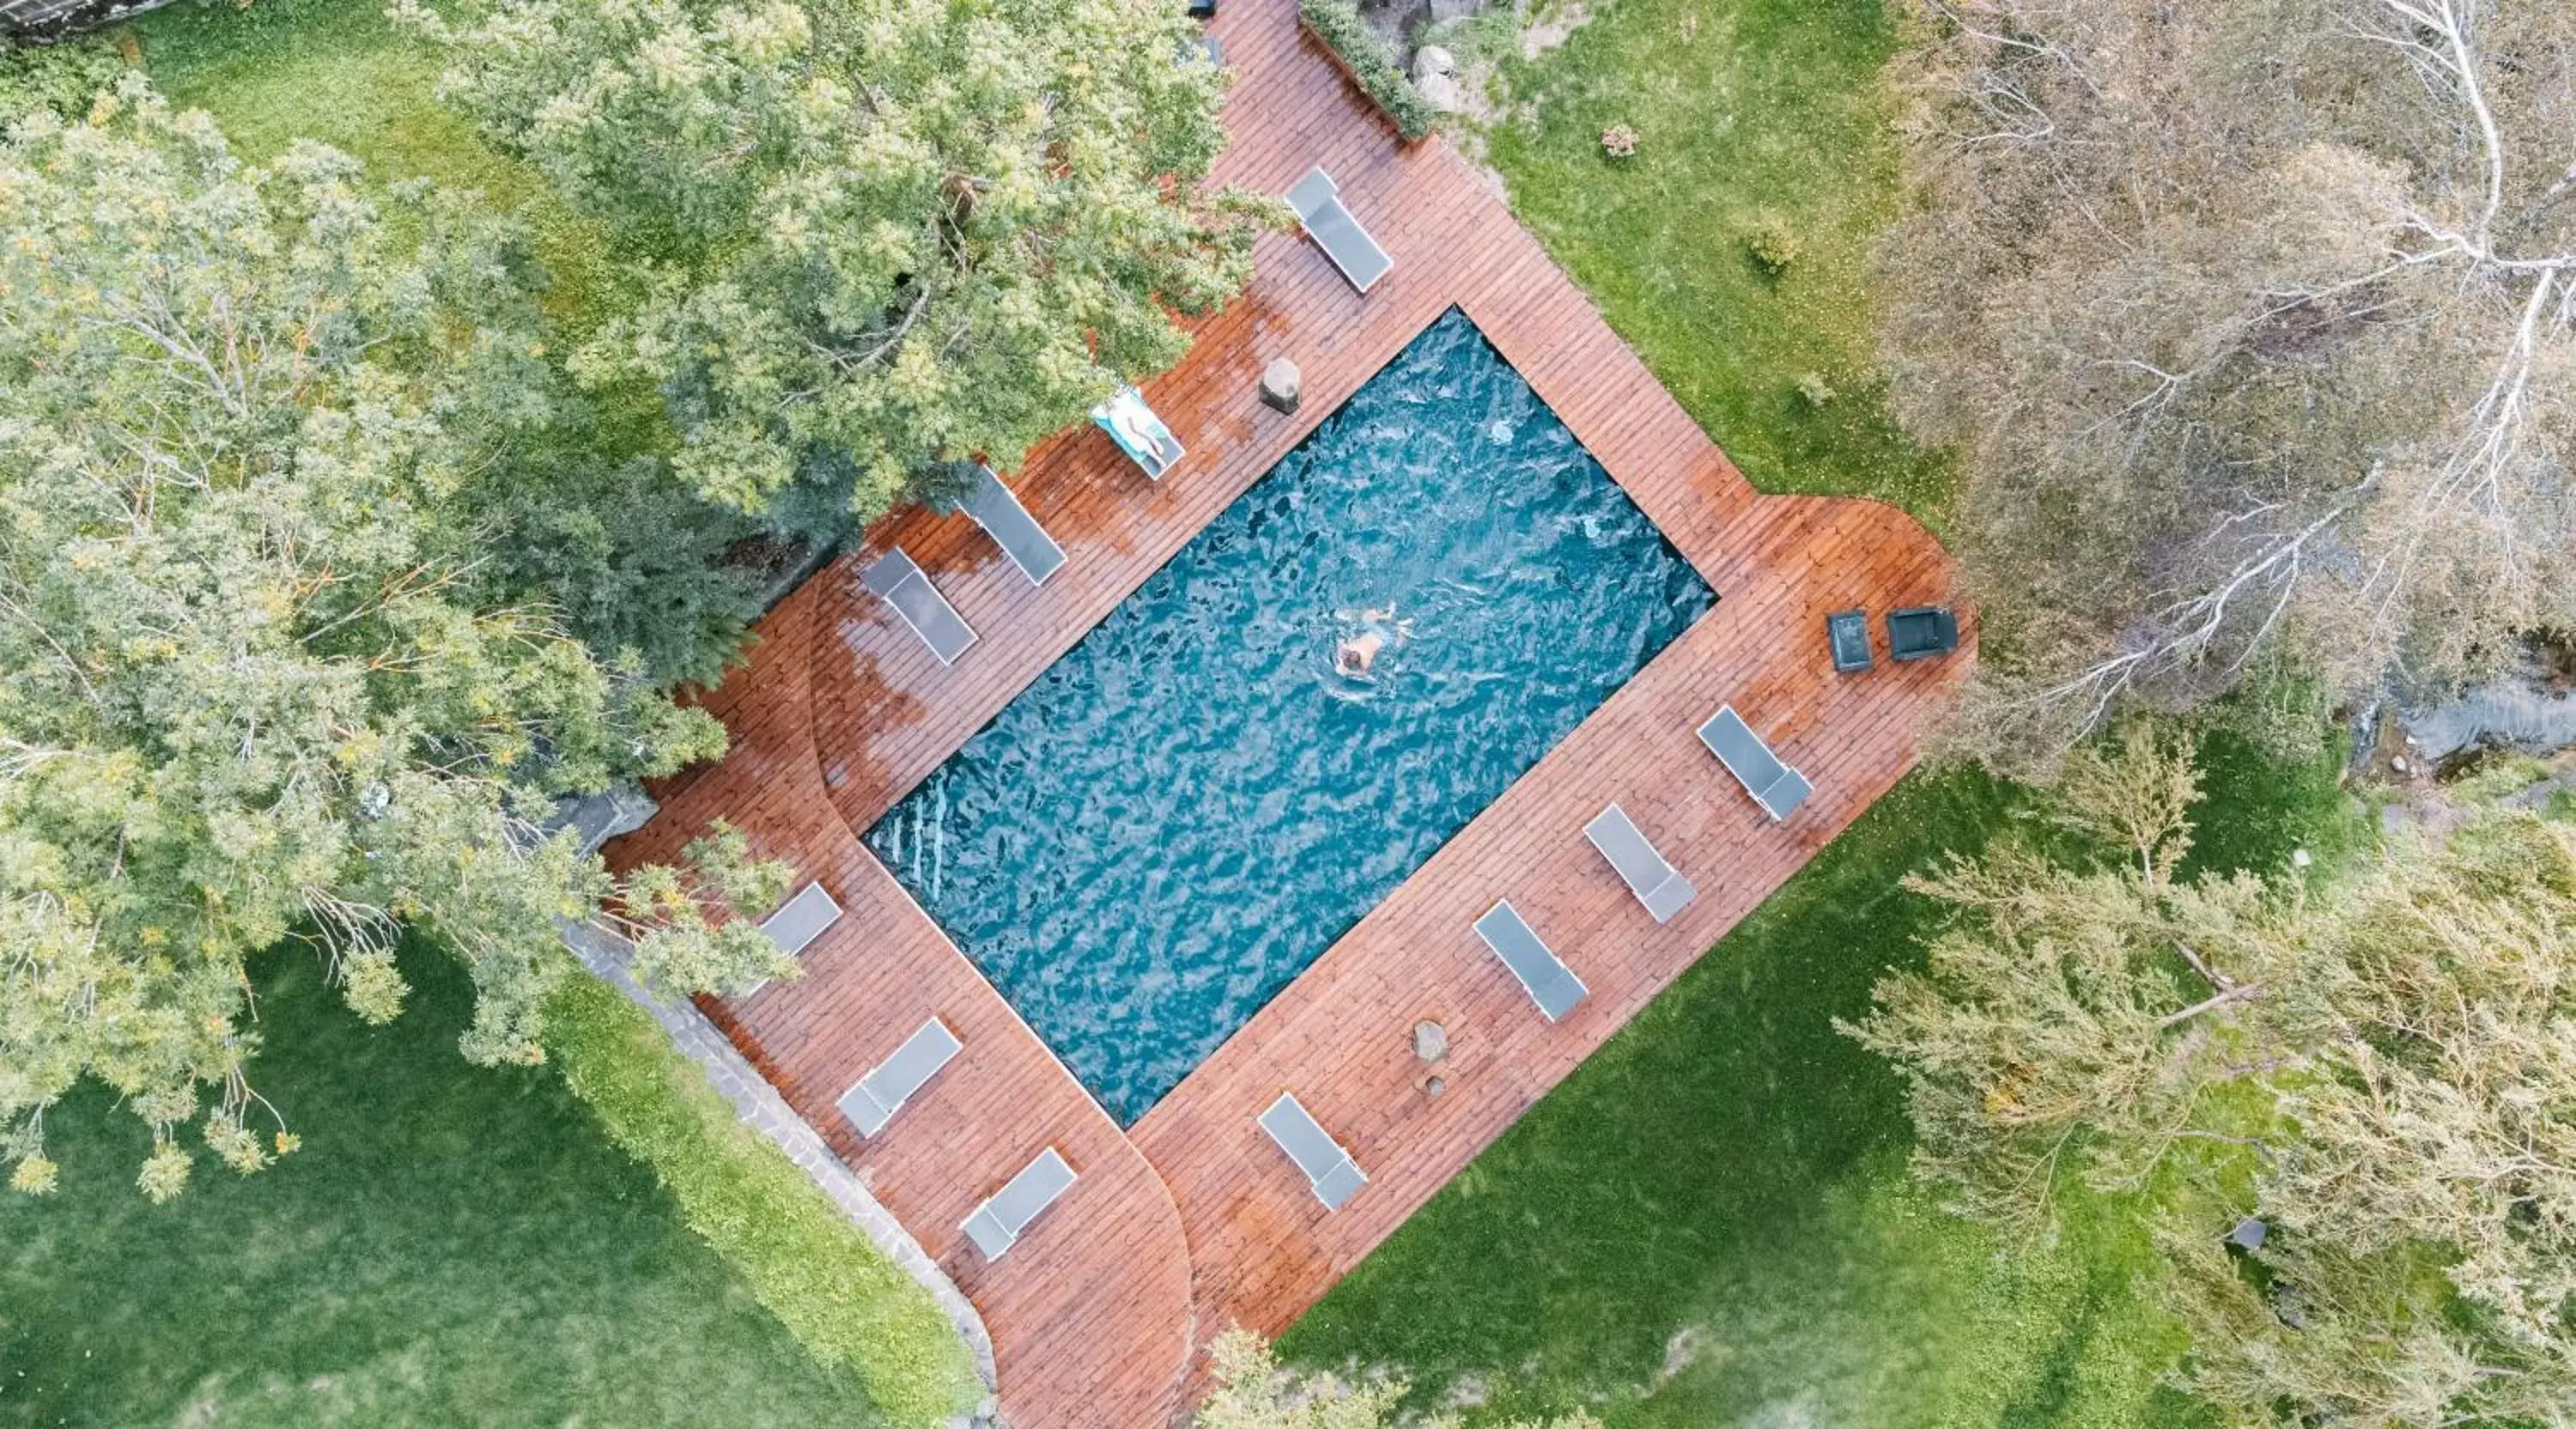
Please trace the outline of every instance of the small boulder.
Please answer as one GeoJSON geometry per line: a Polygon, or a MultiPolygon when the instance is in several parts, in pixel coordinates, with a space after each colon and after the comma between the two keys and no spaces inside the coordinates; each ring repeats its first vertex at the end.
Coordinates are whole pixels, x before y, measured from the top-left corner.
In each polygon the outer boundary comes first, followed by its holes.
{"type": "Polygon", "coordinates": [[[1437,1062],[1445,1057],[1448,1043],[1445,1028],[1436,1021],[1424,1020],[1417,1023],[1414,1029],[1414,1044],[1417,1057],[1425,1063],[1437,1062]]]}
{"type": "Polygon", "coordinates": [[[1454,55],[1443,47],[1432,45],[1425,45],[1415,52],[1412,63],[1412,76],[1418,84],[1435,77],[1454,77],[1458,72],[1458,64],[1454,55]]]}
{"type": "Polygon", "coordinates": [[[1431,0],[1430,12],[1433,24],[1437,24],[1465,18],[1481,13],[1487,8],[1488,0],[1431,0]]]}
{"type": "Polygon", "coordinates": [[[1260,394],[1264,404],[1284,414],[1296,412],[1302,398],[1302,376],[1296,364],[1285,356],[1273,360],[1265,368],[1261,379],[1260,394]]]}
{"type": "Polygon", "coordinates": [[[1440,74],[1432,74],[1417,80],[1416,88],[1431,107],[1441,113],[1459,113],[1465,109],[1465,96],[1456,77],[1440,74]]]}

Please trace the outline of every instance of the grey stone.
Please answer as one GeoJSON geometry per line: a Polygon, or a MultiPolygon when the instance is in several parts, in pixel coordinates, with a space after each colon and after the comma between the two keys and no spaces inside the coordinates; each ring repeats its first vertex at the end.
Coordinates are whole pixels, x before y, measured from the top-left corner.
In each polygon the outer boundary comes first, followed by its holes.
{"type": "Polygon", "coordinates": [[[1431,107],[1440,113],[1460,113],[1465,107],[1464,93],[1457,80],[1449,75],[1431,74],[1417,81],[1416,88],[1431,107]]]}
{"type": "Polygon", "coordinates": [[[1412,63],[1412,77],[1419,83],[1436,76],[1453,78],[1458,72],[1458,64],[1454,55],[1445,48],[1435,45],[1425,45],[1415,53],[1412,63]]]}
{"type": "Polygon", "coordinates": [[[1444,1059],[1449,1045],[1445,1029],[1438,1021],[1425,1020],[1416,1023],[1414,1030],[1414,1046],[1417,1057],[1428,1064],[1444,1059]]]}
{"type": "Polygon", "coordinates": [[[1283,414],[1296,412],[1302,398],[1302,376],[1296,364],[1290,358],[1280,357],[1267,364],[1261,379],[1261,401],[1283,414]]]}
{"type": "Polygon", "coordinates": [[[1433,23],[1438,24],[1469,17],[1481,13],[1487,8],[1489,0],[1431,0],[1430,10],[1433,23]]]}
{"type": "Polygon", "coordinates": [[[2247,1216],[2235,1224],[2225,1237],[2226,1241],[2248,1252],[2260,1250],[2268,1237],[2268,1227],[2261,1219],[2247,1216]]]}

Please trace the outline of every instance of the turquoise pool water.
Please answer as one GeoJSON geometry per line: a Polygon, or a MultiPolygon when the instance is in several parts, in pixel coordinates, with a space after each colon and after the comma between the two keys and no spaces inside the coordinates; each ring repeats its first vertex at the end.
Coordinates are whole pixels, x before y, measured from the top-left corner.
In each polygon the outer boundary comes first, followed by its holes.
{"type": "Polygon", "coordinates": [[[1464,316],[1453,310],[1425,332],[866,835],[869,844],[1113,1115],[1130,1124],[1712,603],[1712,592],[1464,316]],[[1362,674],[1336,667],[1342,645],[1373,636],[1381,649],[1362,674]]]}

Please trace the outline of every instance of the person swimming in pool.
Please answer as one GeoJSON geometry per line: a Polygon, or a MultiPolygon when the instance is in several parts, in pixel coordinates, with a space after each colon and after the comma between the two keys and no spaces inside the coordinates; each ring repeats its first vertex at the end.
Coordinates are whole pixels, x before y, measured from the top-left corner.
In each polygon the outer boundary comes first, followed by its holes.
{"type": "MultiPolygon", "coordinates": [[[[1385,608],[1363,610],[1357,613],[1357,619],[1365,628],[1338,643],[1333,662],[1338,673],[1349,678],[1358,678],[1369,674],[1376,660],[1389,645],[1389,631],[1398,641],[1409,634],[1410,622],[1397,620],[1393,604],[1385,608]]],[[[1344,618],[1350,618],[1350,612],[1344,612],[1344,618]]]]}

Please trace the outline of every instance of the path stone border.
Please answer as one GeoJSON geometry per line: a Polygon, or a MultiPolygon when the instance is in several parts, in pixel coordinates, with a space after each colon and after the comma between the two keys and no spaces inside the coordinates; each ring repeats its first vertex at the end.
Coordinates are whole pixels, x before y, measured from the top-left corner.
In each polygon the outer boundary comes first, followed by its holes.
{"type": "MultiPolygon", "coordinates": [[[[628,944],[591,926],[569,929],[564,937],[585,967],[649,1012],[681,1052],[698,1063],[712,1085],[735,1106],[740,1119],[780,1148],[893,1261],[932,1295],[973,1351],[979,1374],[989,1392],[998,1384],[990,1336],[978,1312],[936,1262],[873,1196],[816,1132],[750,1064],[706,1016],[691,1005],[672,1006],[654,997],[633,977],[628,944]]],[[[975,1420],[990,1418],[990,1399],[975,1420]]]]}

